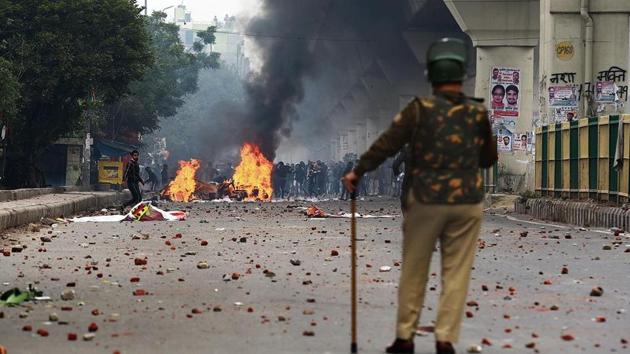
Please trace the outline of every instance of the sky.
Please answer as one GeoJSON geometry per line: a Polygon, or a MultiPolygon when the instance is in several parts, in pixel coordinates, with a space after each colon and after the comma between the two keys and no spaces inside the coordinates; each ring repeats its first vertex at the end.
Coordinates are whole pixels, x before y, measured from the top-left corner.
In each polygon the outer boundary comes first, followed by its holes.
{"type": "MultiPolygon", "coordinates": [[[[211,21],[215,15],[221,20],[227,14],[235,16],[241,13],[250,13],[256,10],[262,1],[260,0],[147,0],[149,14],[153,11],[161,10],[170,6],[176,6],[182,4],[186,6],[188,11],[191,11],[192,15],[193,21],[211,21]]],[[[174,7],[165,11],[170,19],[173,17],[174,7]]],[[[145,0],[136,0],[139,6],[144,7],[145,0]]]]}

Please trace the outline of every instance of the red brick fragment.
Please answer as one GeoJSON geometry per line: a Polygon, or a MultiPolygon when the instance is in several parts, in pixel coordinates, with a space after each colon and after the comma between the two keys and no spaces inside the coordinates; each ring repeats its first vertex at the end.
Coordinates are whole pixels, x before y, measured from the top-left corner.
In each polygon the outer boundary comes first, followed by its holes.
{"type": "Polygon", "coordinates": [[[142,289],[137,289],[133,291],[133,295],[136,296],[144,296],[148,295],[148,292],[146,290],[142,289]]]}
{"type": "Polygon", "coordinates": [[[146,265],[147,263],[147,259],[145,258],[135,258],[134,261],[135,265],[139,266],[142,265],[146,265]]]}

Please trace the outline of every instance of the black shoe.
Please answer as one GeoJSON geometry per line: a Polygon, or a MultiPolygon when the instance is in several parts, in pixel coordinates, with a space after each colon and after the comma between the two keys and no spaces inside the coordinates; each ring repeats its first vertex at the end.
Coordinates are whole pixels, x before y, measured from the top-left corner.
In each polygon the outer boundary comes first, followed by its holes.
{"type": "Polygon", "coordinates": [[[405,340],[398,338],[396,338],[396,339],[392,345],[386,348],[386,353],[399,354],[414,354],[414,344],[413,340],[405,340]]]}
{"type": "Polygon", "coordinates": [[[437,341],[436,344],[436,353],[439,354],[456,354],[455,350],[453,346],[450,342],[443,342],[437,341]]]}

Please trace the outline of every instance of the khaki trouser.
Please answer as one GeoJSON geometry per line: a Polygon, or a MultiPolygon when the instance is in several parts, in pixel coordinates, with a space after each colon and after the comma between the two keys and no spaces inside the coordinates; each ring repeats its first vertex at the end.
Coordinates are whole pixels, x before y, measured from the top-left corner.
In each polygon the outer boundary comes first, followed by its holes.
{"type": "Polygon", "coordinates": [[[482,218],[482,204],[439,205],[418,203],[410,193],[403,224],[403,243],[402,268],[399,289],[399,306],[397,316],[397,337],[403,339],[411,339],[415,333],[424,300],[432,254],[437,240],[440,241],[442,277],[442,284],[435,335],[437,341],[455,342],[458,340],[463,312],[482,218]]]}

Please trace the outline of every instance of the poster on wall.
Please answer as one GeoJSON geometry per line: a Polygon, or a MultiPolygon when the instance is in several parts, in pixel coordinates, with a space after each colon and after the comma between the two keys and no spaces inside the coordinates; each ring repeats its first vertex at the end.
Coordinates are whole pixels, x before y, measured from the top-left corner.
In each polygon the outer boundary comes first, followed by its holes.
{"type": "Polygon", "coordinates": [[[560,86],[551,86],[548,88],[549,100],[549,105],[553,107],[577,107],[578,105],[579,87],[576,85],[564,85],[560,86]]]}
{"type": "Polygon", "coordinates": [[[596,82],[595,95],[596,102],[601,103],[613,103],[618,99],[616,94],[617,90],[617,86],[616,86],[614,81],[604,81],[600,82],[596,82]]]}
{"type": "Polygon", "coordinates": [[[519,112],[520,98],[519,94],[520,90],[520,69],[500,67],[492,67],[490,82],[490,102],[491,116],[494,116],[497,121],[505,117],[519,117],[519,112]]]}
{"type": "Polygon", "coordinates": [[[512,151],[512,134],[498,134],[497,137],[497,143],[498,149],[499,151],[508,152],[512,151]]]}
{"type": "Polygon", "coordinates": [[[533,153],[535,149],[534,150],[535,144],[535,140],[534,142],[535,136],[533,132],[527,132],[527,152],[529,153],[533,153]]]}
{"type": "Polygon", "coordinates": [[[518,133],[513,135],[512,142],[512,150],[515,151],[527,151],[528,141],[528,137],[527,133],[518,133]]]}
{"type": "Polygon", "coordinates": [[[577,109],[577,107],[552,107],[554,122],[557,123],[570,122],[576,119],[577,109]]]}

